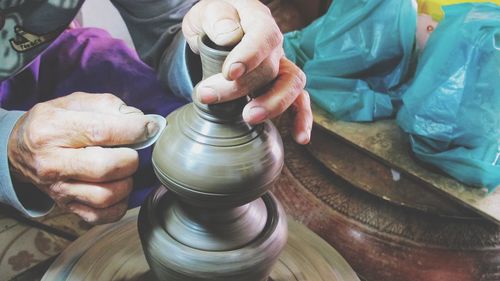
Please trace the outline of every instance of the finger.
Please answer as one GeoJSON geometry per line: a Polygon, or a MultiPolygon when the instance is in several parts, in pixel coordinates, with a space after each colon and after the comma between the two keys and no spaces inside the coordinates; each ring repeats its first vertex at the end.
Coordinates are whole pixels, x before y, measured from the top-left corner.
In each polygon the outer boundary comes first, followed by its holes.
{"type": "Polygon", "coordinates": [[[245,121],[251,124],[256,124],[277,116],[284,112],[295,100],[303,91],[306,78],[302,71],[296,66],[285,58],[282,58],[280,65],[280,72],[277,79],[270,89],[264,94],[258,97],[245,106],[243,113],[243,117],[245,121]]]}
{"type": "Polygon", "coordinates": [[[307,91],[303,91],[297,98],[293,104],[295,111],[294,125],[293,134],[292,134],[296,142],[300,144],[307,144],[310,140],[313,121],[313,116],[310,104],[310,99],[309,95],[307,91]]]}
{"type": "Polygon", "coordinates": [[[224,102],[238,98],[252,93],[253,94],[258,92],[263,87],[269,84],[277,76],[279,68],[279,58],[277,59],[270,57],[265,60],[261,65],[251,72],[237,80],[232,81],[228,80],[221,74],[214,75],[202,81],[196,88],[196,95],[199,101],[206,104],[224,102]]]}
{"type": "Polygon", "coordinates": [[[160,127],[153,117],[138,114],[122,115],[108,114],[96,112],[87,112],[60,110],[53,116],[51,124],[41,126],[50,126],[47,131],[52,135],[55,142],[61,146],[66,147],[77,148],[89,146],[115,146],[131,144],[142,142],[155,135],[158,131],[160,127]]]}
{"type": "Polygon", "coordinates": [[[240,23],[240,19],[237,11],[232,4],[221,1],[209,1],[206,6],[202,24],[203,30],[214,43],[221,46],[234,46],[240,41],[243,36],[243,31],[240,23]]]}
{"type": "Polygon", "coordinates": [[[60,108],[76,111],[96,112],[114,114],[136,114],[143,115],[143,112],[135,107],[127,106],[121,99],[114,95],[106,93],[94,93],[94,94],[79,92],[49,101],[48,103],[60,108]]]}
{"type": "Polygon", "coordinates": [[[182,31],[185,38],[192,51],[197,54],[199,54],[198,43],[198,38],[203,34],[204,34],[203,30],[202,25],[200,21],[202,15],[204,3],[206,1],[201,1],[194,5],[188,12],[184,17],[182,24],[182,31]]]}
{"type": "Polygon", "coordinates": [[[69,202],[77,201],[79,203],[95,208],[102,209],[110,207],[126,199],[131,191],[133,186],[133,181],[131,177],[119,180],[113,182],[101,183],[95,183],[72,181],[63,181],[55,183],[50,187],[49,194],[53,199],[63,204],[69,202]]]}
{"type": "Polygon", "coordinates": [[[80,216],[84,220],[89,223],[94,224],[102,224],[109,223],[117,221],[122,218],[125,214],[127,209],[127,200],[124,200],[108,208],[101,209],[95,208],[76,202],[69,203],[66,208],[72,212],[80,216]]]}
{"type": "Polygon", "coordinates": [[[37,175],[45,182],[54,182],[59,181],[74,180],[88,182],[109,182],[126,178],[134,174],[138,167],[139,163],[137,151],[127,148],[113,148],[91,147],[85,147],[87,148],[73,149],[68,148],[55,150],[51,158],[38,164],[42,167],[37,171],[37,175]],[[54,160],[54,155],[58,157],[54,160]]]}
{"type": "Polygon", "coordinates": [[[234,45],[240,41],[243,34],[238,13],[232,5],[223,1],[201,1],[193,7],[185,16],[183,22],[182,29],[187,41],[191,48],[196,53],[198,53],[198,37],[206,33],[212,41],[217,44],[223,46],[230,46],[234,45]]]}
{"type": "Polygon", "coordinates": [[[241,25],[245,34],[240,42],[230,53],[224,63],[222,72],[228,80],[235,80],[256,68],[266,58],[274,51],[278,49],[282,51],[282,46],[283,37],[268,8],[258,1],[239,1],[234,3],[239,15],[241,25]]]}

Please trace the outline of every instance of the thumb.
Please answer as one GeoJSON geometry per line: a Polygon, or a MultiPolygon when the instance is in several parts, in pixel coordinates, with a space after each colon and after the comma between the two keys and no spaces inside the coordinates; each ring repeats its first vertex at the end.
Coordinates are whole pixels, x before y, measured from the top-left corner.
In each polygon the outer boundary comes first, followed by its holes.
{"type": "Polygon", "coordinates": [[[236,8],[229,3],[222,1],[209,2],[207,6],[203,25],[203,29],[210,39],[216,44],[222,46],[232,46],[237,44],[243,37],[243,30],[240,24],[240,18],[236,8]]]}
{"type": "Polygon", "coordinates": [[[183,23],[183,31],[188,42],[193,50],[198,50],[197,41],[198,37],[206,33],[212,41],[218,45],[223,46],[232,46],[237,44],[242,38],[244,33],[240,22],[240,18],[238,12],[234,6],[229,3],[222,1],[202,1],[197,6],[196,4],[186,16],[183,23]]]}

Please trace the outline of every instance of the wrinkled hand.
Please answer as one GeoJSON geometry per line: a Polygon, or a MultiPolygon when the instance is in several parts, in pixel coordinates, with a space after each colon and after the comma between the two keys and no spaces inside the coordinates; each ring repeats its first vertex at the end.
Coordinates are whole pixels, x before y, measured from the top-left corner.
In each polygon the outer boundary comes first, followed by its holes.
{"type": "Polygon", "coordinates": [[[131,144],[146,140],[148,136],[157,133],[158,125],[147,117],[138,109],[127,106],[118,98],[109,94],[94,94],[76,93],[65,97],[38,104],[25,114],[17,123],[9,139],[8,154],[12,172],[17,179],[32,183],[45,192],[60,206],[77,214],[90,223],[107,223],[121,219],[127,208],[127,199],[132,187],[132,176],[138,167],[138,153],[130,148],[113,148],[112,146],[131,144]]]}
{"type": "Polygon", "coordinates": [[[282,45],[283,37],[268,8],[257,0],[202,0],[193,7],[184,18],[183,32],[193,52],[198,53],[198,37],[207,34],[212,41],[219,45],[226,46],[231,46],[237,43],[225,61],[222,74],[215,75],[201,82],[197,89],[196,95],[201,102],[209,104],[227,101],[246,95],[260,89],[266,89],[263,94],[253,100],[244,108],[243,117],[249,124],[256,124],[279,115],[291,106],[295,113],[293,136],[298,143],[305,144],[309,142],[312,123],[312,115],[309,96],[304,89],[306,81],[304,73],[284,56],[282,45]]]}

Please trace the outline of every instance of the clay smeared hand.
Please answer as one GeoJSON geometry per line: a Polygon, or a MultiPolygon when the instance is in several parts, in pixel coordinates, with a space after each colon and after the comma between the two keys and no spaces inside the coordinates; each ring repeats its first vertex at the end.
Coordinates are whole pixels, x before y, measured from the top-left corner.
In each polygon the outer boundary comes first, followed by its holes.
{"type": "Polygon", "coordinates": [[[284,56],[282,45],[283,37],[268,8],[257,0],[240,1],[236,0],[202,0],[193,7],[184,18],[183,27],[184,34],[192,50],[198,54],[198,37],[206,33],[217,45],[228,46],[236,45],[227,58],[223,66],[223,73],[206,79],[198,86],[196,95],[200,101],[207,104],[228,101],[248,94],[261,89],[265,89],[261,95],[250,102],[243,111],[243,116],[246,121],[252,124],[259,123],[279,115],[290,107],[294,110],[295,116],[293,134],[295,139],[298,143],[305,144],[309,142],[312,123],[312,115],[309,96],[304,89],[306,81],[304,73],[284,56]]]}
{"type": "Polygon", "coordinates": [[[127,199],[132,187],[132,174],[138,169],[138,155],[136,151],[128,148],[118,148],[112,147],[143,141],[158,130],[158,125],[147,117],[138,109],[127,106],[118,98],[109,94],[95,94],[75,93],[65,97],[38,104],[25,114],[17,123],[9,139],[8,154],[12,172],[17,179],[32,183],[45,192],[60,206],[79,215],[85,220],[92,223],[105,223],[115,221],[121,218],[127,209],[127,199]]]}

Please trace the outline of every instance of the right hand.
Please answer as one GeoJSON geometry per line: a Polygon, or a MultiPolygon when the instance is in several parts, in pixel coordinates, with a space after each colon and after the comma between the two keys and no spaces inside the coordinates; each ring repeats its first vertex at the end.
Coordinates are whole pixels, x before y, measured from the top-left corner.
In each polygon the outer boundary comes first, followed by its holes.
{"type": "Polygon", "coordinates": [[[12,174],[19,180],[33,183],[52,198],[58,206],[75,213],[88,222],[96,224],[112,222],[121,218],[127,210],[127,198],[133,187],[132,176],[138,168],[138,153],[134,150],[117,146],[142,142],[159,130],[158,124],[144,115],[140,110],[125,105],[123,101],[110,94],[96,94],[74,93],[74,94],[35,105],[32,109],[22,116],[15,126],[9,140],[8,153],[12,174]]]}
{"type": "Polygon", "coordinates": [[[309,143],[313,119],[309,95],[304,89],[306,82],[306,77],[302,70],[289,60],[285,56],[282,44],[283,36],[269,9],[258,0],[239,1],[221,0],[202,0],[192,7],[184,18],[182,29],[187,41],[193,52],[199,53],[198,39],[205,34],[215,43],[222,46],[230,46],[236,44],[224,62],[221,73],[212,76],[199,83],[196,88],[196,96],[201,103],[210,104],[224,102],[244,96],[259,90],[260,95],[249,102],[243,110],[242,115],[243,119],[250,124],[257,124],[279,116],[289,108],[293,110],[295,116],[291,133],[297,143],[304,144],[309,143]]]}

